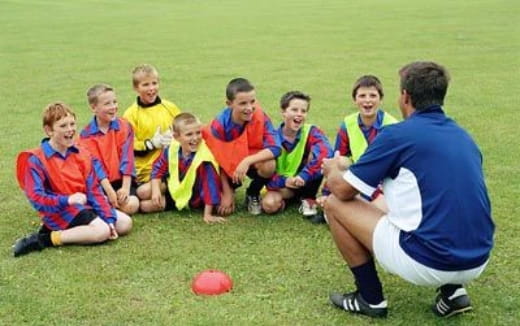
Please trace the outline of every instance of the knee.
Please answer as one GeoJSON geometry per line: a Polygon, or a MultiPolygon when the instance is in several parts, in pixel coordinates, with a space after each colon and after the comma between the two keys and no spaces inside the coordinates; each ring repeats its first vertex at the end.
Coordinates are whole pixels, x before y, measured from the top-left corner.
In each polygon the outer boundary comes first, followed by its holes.
{"type": "Polygon", "coordinates": [[[139,209],[139,199],[135,196],[129,196],[128,201],[122,208],[122,211],[127,214],[130,215],[136,214],[139,209]]]}
{"type": "Polygon", "coordinates": [[[108,225],[109,224],[104,223],[97,225],[94,227],[92,236],[91,241],[94,243],[99,243],[104,242],[108,240],[110,236],[110,229],[108,225]]]}
{"type": "Polygon", "coordinates": [[[136,194],[138,198],[142,200],[145,199],[149,199],[151,196],[151,190],[150,186],[146,183],[139,186],[136,190],[136,194]]]}
{"type": "Polygon", "coordinates": [[[271,177],[274,173],[276,169],[276,162],[273,158],[273,160],[269,160],[261,163],[257,166],[259,176],[264,177],[262,178],[267,178],[271,177]]]}
{"type": "Polygon", "coordinates": [[[119,216],[115,226],[116,226],[117,233],[122,236],[128,234],[132,228],[133,224],[133,221],[130,216],[126,215],[123,215],[119,216]]]}
{"type": "Polygon", "coordinates": [[[336,215],[338,204],[341,202],[333,195],[329,195],[326,200],[323,207],[323,210],[326,215],[328,220],[334,219],[335,213],[336,215]]]}
{"type": "Polygon", "coordinates": [[[283,200],[271,197],[272,196],[266,196],[266,197],[262,199],[262,208],[264,212],[268,214],[272,214],[276,213],[282,209],[283,205],[283,200]]]}

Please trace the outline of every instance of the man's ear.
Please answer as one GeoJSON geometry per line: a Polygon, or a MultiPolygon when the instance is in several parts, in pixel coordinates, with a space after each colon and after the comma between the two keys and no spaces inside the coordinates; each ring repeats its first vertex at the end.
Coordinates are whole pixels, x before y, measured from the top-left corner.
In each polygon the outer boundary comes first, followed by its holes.
{"type": "Polygon", "coordinates": [[[404,89],[401,91],[403,98],[403,102],[408,105],[411,105],[411,98],[408,92],[404,89]]]}

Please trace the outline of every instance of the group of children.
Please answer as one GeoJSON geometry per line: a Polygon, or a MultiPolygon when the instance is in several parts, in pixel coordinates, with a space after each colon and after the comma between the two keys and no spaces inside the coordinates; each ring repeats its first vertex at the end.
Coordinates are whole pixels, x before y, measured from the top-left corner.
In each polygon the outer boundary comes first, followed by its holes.
{"type": "MultiPolygon", "coordinates": [[[[254,86],[245,78],[235,78],[226,87],[226,107],[205,127],[194,114],[179,111],[176,105],[159,97],[159,74],[153,66],[141,65],[132,70],[133,87],[138,95],[136,101],[124,113],[122,118],[117,116],[118,104],[114,88],[100,83],[88,89],[87,96],[93,117],[77,138],[76,116],[69,106],[61,102],[49,104],[43,112],[43,127],[47,136],[38,148],[21,152],[17,158],[17,182],[41,217],[42,225],[38,231],[16,241],[13,247],[15,257],[51,246],[99,243],[127,234],[132,228],[131,215],[139,211],[145,213],[188,208],[202,208],[205,223],[222,222],[235,211],[235,190],[241,186],[247,176],[251,179],[245,197],[248,213],[255,215],[280,213],[290,201],[300,201],[300,212],[317,223],[325,221],[317,209],[316,197],[323,180],[321,166],[323,159],[332,157],[333,151],[326,135],[317,126],[307,123],[311,98],[298,90],[282,95],[280,105],[283,122],[276,129],[257,99],[254,86]]],[[[357,159],[386,124],[392,123],[396,120],[380,109],[383,93],[382,85],[376,76],[363,76],[354,83],[352,96],[359,112],[345,117],[339,129],[334,150],[343,156],[345,165],[357,159]]],[[[385,205],[379,192],[373,196],[374,204],[385,205]]],[[[324,186],[323,197],[328,194],[324,186]]]]}

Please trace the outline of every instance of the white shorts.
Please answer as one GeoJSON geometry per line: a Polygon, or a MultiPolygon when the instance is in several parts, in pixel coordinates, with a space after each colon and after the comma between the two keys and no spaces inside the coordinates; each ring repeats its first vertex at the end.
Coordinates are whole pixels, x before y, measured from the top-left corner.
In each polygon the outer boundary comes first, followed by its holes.
{"type": "Polygon", "coordinates": [[[399,243],[399,234],[400,230],[385,217],[384,215],[377,224],[374,231],[373,238],[373,248],[375,257],[382,267],[390,273],[395,274],[416,285],[433,286],[437,287],[446,284],[464,284],[476,278],[482,273],[486,266],[487,262],[480,266],[472,269],[459,271],[447,271],[437,270],[426,266],[414,260],[403,251],[399,243]]]}

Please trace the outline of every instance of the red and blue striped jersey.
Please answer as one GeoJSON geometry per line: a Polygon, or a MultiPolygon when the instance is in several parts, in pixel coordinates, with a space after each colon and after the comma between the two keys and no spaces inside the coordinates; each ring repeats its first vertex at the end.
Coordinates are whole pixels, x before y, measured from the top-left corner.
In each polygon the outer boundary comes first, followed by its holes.
{"type": "MultiPolygon", "coordinates": [[[[376,136],[380,133],[383,128],[384,111],[378,109],[376,120],[372,126],[365,126],[362,121],[358,114],[358,124],[367,142],[367,144],[371,144],[374,140],[376,136]]],[[[341,123],[336,137],[334,151],[339,151],[341,156],[351,156],[351,151],[348,133],[348,131],[344,121],[341,123]]]]}
{"type": "Polygon", "coordinates": [[[41,145],[42,156],[35,154],[38,149],[34,151],[22,152],[18,158],[19,178],[23,178],[21,185],[30,203],[38,212],[44,224],[51,230],[64,230],[83,209],[93,209],[97,215],[108,223],[116,223],[116,213],[109,203],[101,188],[95,170],[92,166],[91,158],[79,152],[84,150],[74,146],[69,148],[64,156],[51,147],[48,140],[44,140],[41,145]],[[87,205],[68,205],[68,197],[75,192],[83,192],[87,197],[87,205]],[[58,189],[57,184],[70,184],[69,191],[58,189]],[[47,162],[42,162],[42,158],[47,162]]]}
{"type": "MultiPolygon", "coordinates": [[[[239,137],[245,129],[246,124],[242,125],[236,123],[232,121],[232,111],[230,108],[226,108],[219,113],[215,119],[211,122],[210,126],[213,136],[223,141],[231,141],[239,137]]],[[[277,137],[276,132],[270,119],[264,111],[264,127],[263,142],[264,148],[269,149],[275,157],[279,156],[281,152],[280,143],[277,137]]]]}
{"type": "MultiPolygon", "coordinates": [[[[220,204],[221,198],[221,191],[222,187],[220,178],[217,172],[211,163],[207,162],[203,162],[197,169],[195,183],[192,190],[192,195],[189,201],[189,207],[196,208],[206,205],[211,205],[215,206],[220,204]]],[[[161,155],[153,162],[151,179],[164,179],[169,177],[169,162],[168,158],[170,148],[166,147],[161,153],[161,155]]],[[[178,159],[179,165],[179,181],[183,180],[193,160],[195,153],[193,153],[187,158],[182,155],[182,149],[179,149],[178,159]]]]}
{"type": "MultiPolygon", "coordinates": [[[[134,135],[131,125],[125,120],[118,118],[110,122],[108,130],[106,133],[100,130],[95,117],[91,121],[82,131],[80,135],[80,142],[101,164],[104,173],[111,182],[122,179],[122,176],[130,176],[135,177],[135,164],[133,147],[134,135]]],[[[98,165],[96,161],[96,169],[98,169],[98,165]]],[[[103,174],[99,174],[102,179],[103,174]]]]}
{"type": "MultiPolygon", "coordinates": [[[[317,126],[312,126],[309,132],[302,160],[299,167],[297,176],[299,176],[306,182],[318,179],[323,176],[321,169],[321,166],[323,159],[332,157],[333,153],[332,148],[326,135],[317,126]]],[[[283,122],[277,130],[277,137],[283,147],[286,151],[291,152],[301,140],[301,133],[302,129],[299,130],[293,143],[283,137],[283,122]]],[[[280,189],[285,187],[286,177],[275,173],[266,186],[269,190],[273,190],[280,189]]]]}

